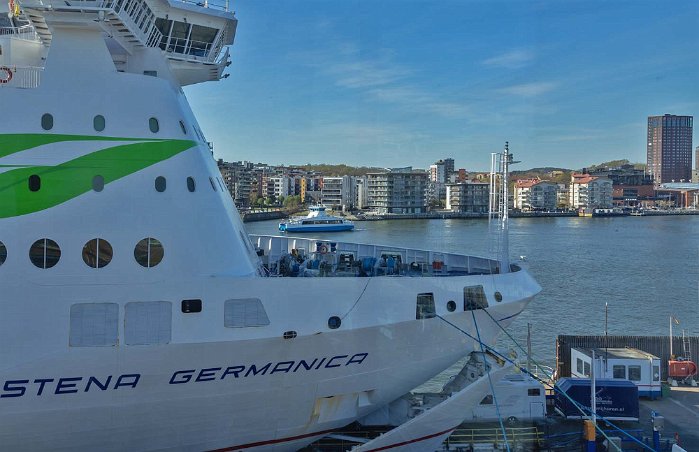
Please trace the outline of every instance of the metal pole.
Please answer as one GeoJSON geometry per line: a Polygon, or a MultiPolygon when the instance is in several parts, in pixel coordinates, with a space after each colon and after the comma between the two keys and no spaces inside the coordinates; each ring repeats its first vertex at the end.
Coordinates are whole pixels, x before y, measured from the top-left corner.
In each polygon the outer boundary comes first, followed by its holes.
{"type": "Polygon", "coordinates": [[[596,351],[592,350],[592,360],[590,380],[591,380],[590,384],[591,388],[591,402],[592,422],[596,427],[596,397],[595,366],[596,360],[595,356],[595,352],[596,351]]]}
{"type": "Polygon", "coordinates": [[[528,373],[531,373],[531,353],[532,355],[531,348],[531,323],[528,323],[527,326],[528,330],[527,337],[527,369],[528,373]]]}
{"type": "Polygon", "coordinates": [[[605,302],[605,378],[608,378],[607,374],[608,370],[608,302],[605,302]]]}

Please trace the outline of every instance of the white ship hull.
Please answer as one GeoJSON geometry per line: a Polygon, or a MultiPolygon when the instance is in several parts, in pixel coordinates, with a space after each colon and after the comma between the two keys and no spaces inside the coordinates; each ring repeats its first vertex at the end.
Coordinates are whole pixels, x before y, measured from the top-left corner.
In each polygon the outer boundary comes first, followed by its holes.
{"type": "MultiPolygon", "coordinates": [[[[259,445],[260,449],[293,450],[312,440],[312,436],[340,427],[401,396],[475,349],[473,340],[440,318],[416,320],[412,286],[424,278],[319,278],[235,280],[223,278],[208,284],[209,301],[202,315],[221,318],[223,299],[231,293],[262,297],[273,325],[254,331],[224,331],[209,327],[221,323],[202,319],[173,326],[172,343],[162,346],[69,348],[66,343],[67,332],[58,326],[69,324],[68,312],[78,293],[89,299],[84,287],[61,287],[59,296],[55,287],[44,287],[34,300],[23,300],[24,307],[1,319],[0,331],[7,332],[20,318],[33,317],[33,328],[0,337],[4,344],[12,343],[10,354],[0,365],[1,385],[0,442],[10,450],[152,450],[156,449],[211,450],[259,445]],[[325,325],[328,316],[348,313],[342,328],[328,333],[325,325]],[[297,328],[295,339],[282,339],[284,330],[297,328]],[[303,303],[303,311],[293,299],[317,300],[303,303]],[[34,317],[38,305],[42,305],[43,318],[34,317]],[[287,297],[278,296],[283,281],[287,297]],[[354,305],[368,281],[369,287],[354,305]]],[[[471,312],[448,313],[443,308],[445,319],[475,336],[471,312]]],[[[500,321],[521,312],[528,299],[491,308],[491,314],[500,321]]],[[[495,338],[498,328],[484,312],[475,310],[482,338],[495,338]]],[[[445,292],[450,285],[457,289],[484,277],[443,278],[445,292]]],[[[183,288],[176,286],[153,288],[154,299],[170,299],[183,288]]],[[[132,300],[130,287],[111,293],[110,300],[132,300]]],[[[507,275],[519,287],[533,282],[524,273],[507,275]]],[[[8,294],[13,300],[23,288],[16,286],[8,294]]]]}

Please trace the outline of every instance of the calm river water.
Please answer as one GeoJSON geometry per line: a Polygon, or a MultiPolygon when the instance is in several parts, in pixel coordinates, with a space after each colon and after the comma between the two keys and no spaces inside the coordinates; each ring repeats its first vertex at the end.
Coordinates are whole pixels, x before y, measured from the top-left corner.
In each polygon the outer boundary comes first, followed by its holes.
{"type": "MultiPolygon", "coordinates": [[[[526,260],[522,263],[544,289],[510,327],[510,333],[525,344],[527,322],[532,324],[533,352],[535,360],[551,365],[555,363],[555,339],[558,334],[604,334],[604,302],[609,304],[608,334],[649,335],[668,335],[669,315],[675,315],[682,323],[674,330],[678,335],[683,327],[690,335],[699,335],[699,216],[665,216],[657,217],[573,218],[510,219],[510,252],[513,262],[523,255],[526,260]]],[[[486,220],[405,220],[357,222],[355,231],[317,235],[322,238],[459,252],[492,257],[496,249],[486,220]]],[[[278,234],[276,221],[246,223],[247,232],[259,234],[278,234]]],[[[501,339],[501,346],[506,349],[513,346],[501,339]]]]}

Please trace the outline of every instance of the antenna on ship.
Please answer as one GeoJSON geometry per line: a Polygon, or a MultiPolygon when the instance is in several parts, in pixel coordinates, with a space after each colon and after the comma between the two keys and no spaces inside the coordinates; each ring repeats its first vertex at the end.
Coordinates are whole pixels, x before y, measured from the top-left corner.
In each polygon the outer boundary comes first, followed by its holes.
{"type": "Polygon", "coordinates": [[[489,211],[489,223],[492,223],[496,216],[499,224],[499,233],[500,243],[499,252],[500,272],[505,273],[510,271],[509,254],[508,218],[508,191],[509,165],[520,162],[514,161],[513,156],[509,151],[509,142],[506,140],[503,152],[491,154],[490,188],[489,211]]]}

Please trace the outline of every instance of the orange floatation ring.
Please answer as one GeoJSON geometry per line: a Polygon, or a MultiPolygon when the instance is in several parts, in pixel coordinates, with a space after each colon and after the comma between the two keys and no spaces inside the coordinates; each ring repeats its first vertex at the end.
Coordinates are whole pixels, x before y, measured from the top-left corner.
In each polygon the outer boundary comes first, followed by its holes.
{"type": "Polygon", "coordinates": [[[5,66],[1,67],[0,68],[0,84],[4,84],[8,83],[12,80],[13,76],[13,71],[9,68],[5,66]],[[6,74],[3,78],[3,71],[6,74]]]}

